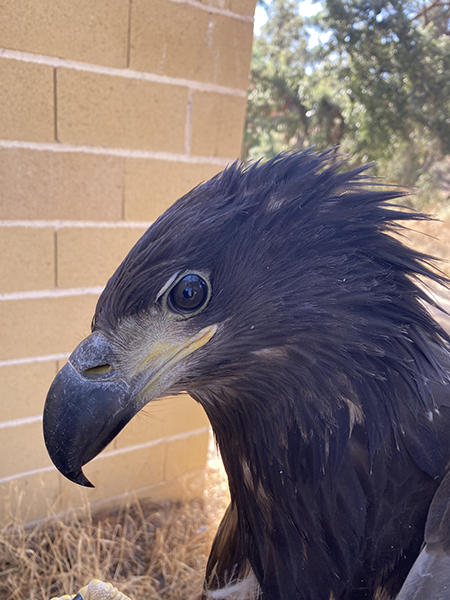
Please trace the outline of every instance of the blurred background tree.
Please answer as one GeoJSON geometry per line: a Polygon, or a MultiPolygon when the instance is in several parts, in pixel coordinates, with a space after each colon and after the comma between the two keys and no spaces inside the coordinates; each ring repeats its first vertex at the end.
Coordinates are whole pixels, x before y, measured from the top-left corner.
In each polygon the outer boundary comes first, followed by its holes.
{"type": "Polygon", "coordinates": [[[349,153],[354,164],[377,161],[376,172],[399,184],[420,187],[425,198],[439,190],[442,199],[448,198],[450,188],[450,3],[442,0],[328,0],[314,2],[318,14],[308,18],[300,16],[300,0],[272,0],[258,3],[266,11],[267,21],[255,38],[248,111],[243,150],[244,157],[254,159],[263,156],[272,156],[282,150],[303,149],[312,146],[319,150],[339,145],[339,151],[349,153]]]}

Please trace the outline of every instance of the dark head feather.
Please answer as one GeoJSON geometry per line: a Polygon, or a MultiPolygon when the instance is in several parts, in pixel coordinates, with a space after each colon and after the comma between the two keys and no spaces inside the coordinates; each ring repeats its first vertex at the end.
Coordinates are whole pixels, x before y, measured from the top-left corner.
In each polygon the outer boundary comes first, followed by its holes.
{"type": "MultiPolygon", "coordinates": [[[[411,352],[433,363],[433,353],[411,343],[411,336],[439,344],[448,336],[428,313],[426,302],[432,303],[420,282],[424,277],[444,285],[446,281],[429,257],[407,247],[392,233],[400,231],[400,223],[425,219],[425,215],[394,205],[392,201],[402,197],[404,192],[395,186],[382,189],[364,176],[365,167],[342,173],[342,163],[331,152],[320,155],[308,152],[281,156],[249,166],[237,163],[182,197],[154,223],[135,246],[110,280],[98,303],[95,321],[101,317],[114,324],[124,317],[143,312],[154,302],[157,292],[173,272],[194,269],[211,274],[213,296],[207,310],[201,316],[202,323],[225,322],[229,325],[224,332],[232,355],[299,343],[306,354],[310,348],[348,366],[348,359],[361,374],[378,375],[378,369],[357,358],[396,360],[407,370],[411,352]]],[[[428,406],[425,395],[421,400],[428,406]]]]}

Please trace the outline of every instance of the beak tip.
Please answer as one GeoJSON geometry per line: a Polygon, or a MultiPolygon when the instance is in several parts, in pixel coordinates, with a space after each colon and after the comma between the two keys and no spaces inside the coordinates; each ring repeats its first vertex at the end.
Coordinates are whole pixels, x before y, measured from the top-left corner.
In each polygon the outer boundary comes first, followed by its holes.
{"type": "Polygon", "coordinates": [[[84,487],[93,488],[95,487],[88,479],[84,474],[81,468],[79,472],[69,473],[63,473],[64,476],[72,482],[84,487]]]}

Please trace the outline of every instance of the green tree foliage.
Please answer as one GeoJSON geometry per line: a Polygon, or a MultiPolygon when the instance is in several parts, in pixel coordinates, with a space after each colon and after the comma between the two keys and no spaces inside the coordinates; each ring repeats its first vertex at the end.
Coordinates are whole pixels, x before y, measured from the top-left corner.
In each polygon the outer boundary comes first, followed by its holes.
{"type": "Polygon", "coordinates": [[[298,0],[273,0],[266,5],[268,18],[260,36],[255,38],[247,124],[244,145],[244,155],[253,158],[263,155],[272,155],[283,149],[300,149],[313,145],[319,150],[338,145],[340,149],[351,154],[357,163],[375,159],[384,173],[398,182],[407,185],[416,185],[429,175],[431,167],[450,154],[450,3],[439,0],[425,2],[417,0],[327,0],[316,17],[306,20],[299,17],[298,0]],[[307,47],[311,28],[327,32],[328,41],[313,48],[307,47]]]}
{"type": "Polygon", "coordinates": [[[307,34],[303,19],[298,16],[298,0],[275,0],[267,7],[268,21],[261,36],[255,37],[246,131],[244,142],[244,154],[248,155],[252,148],[257,148],[260,153],[271,155],[277,152],[278,147],[292,145],[299,146],[307,128],[307,109],[299,92],[305,76],[305,65],[307,61],[307,34]]]}

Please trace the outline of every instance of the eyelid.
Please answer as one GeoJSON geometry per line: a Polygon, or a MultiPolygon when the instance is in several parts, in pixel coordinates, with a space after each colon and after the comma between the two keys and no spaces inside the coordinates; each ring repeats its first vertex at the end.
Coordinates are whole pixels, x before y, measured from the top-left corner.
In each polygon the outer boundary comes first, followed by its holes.
{"type": "Polygon", "coordinates": [[[158,300],[168,289],[177,278],[178,277],[180,272],[175,272],[167,281],[162,287],[157,294],[155,300],[156,303],[158,300]]]}

